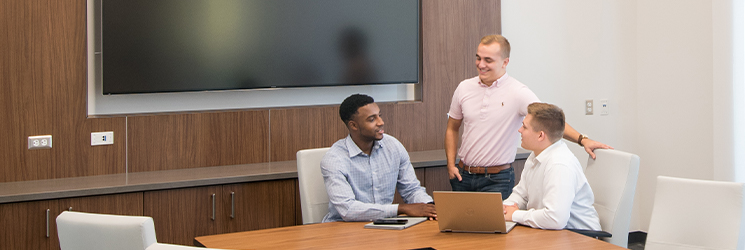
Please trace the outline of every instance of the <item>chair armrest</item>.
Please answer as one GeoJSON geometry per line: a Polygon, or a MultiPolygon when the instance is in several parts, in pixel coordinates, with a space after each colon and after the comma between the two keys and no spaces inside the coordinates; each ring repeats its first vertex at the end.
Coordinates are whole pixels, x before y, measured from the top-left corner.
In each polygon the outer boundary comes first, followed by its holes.
{"type": "Polygon", "coordinates": [[[603,237],[612,237],[612,234],[604,231],[587,230],[573,229],[567,229],[567,230],[584,235],[590,237],[596,238],[603,237]]]}

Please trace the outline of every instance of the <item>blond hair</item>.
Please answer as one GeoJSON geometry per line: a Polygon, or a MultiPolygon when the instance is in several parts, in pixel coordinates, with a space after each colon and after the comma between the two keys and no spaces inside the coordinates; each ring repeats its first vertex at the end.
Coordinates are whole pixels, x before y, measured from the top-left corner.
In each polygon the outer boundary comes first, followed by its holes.
{"type": "Polygon", "coordinates": [[[565,116],[562,109],[555,105],[544,103],[540,103],[536,102],[529,105],[528,108],[528,113],[533,117],[531,124],[535,132],[545,131],[550,141],[553,143],[561,139],[563,135],[565,127],[565,116]]]}
{"type": "Polygon", "coordinates": [[[481,39],[480,44],[487,45],[494,44],[492,43],[497,43],[500,45],[500,49],[501,55],[503,59],[509,58],[510,54],[510,44],[508,40],[504,37],[502,35],[496,34],[492,34],[494,35],[489,35],[485,36],[481,39]]]}

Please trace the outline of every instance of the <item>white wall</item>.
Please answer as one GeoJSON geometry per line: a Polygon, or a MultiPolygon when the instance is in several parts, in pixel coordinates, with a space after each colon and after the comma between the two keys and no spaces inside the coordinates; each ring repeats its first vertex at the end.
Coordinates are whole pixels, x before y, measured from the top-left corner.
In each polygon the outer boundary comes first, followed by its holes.
{"type": "Polygon", "coordinates": [[[714,172],[713,163],[713,57],[712,4],[708,1],[693,0],[689,1],[657,0],[653,1],[638,1],[638,16],[637,27],[639,36],[637,41],[638,51],[638,101],[639,121],[650,121],[648,126],[639,125],[639,154],[644,162],[640,171],[637,199],[643,205],[638,213],[642,219],[641,230],[648,228],[648,221],[653,203],[657,175],[663,175],[702,179],[713,179],[714,172]]]}
{"type": "MultiPolygon", "coordinates": [[[[733,82],[737,77],[732,67],[733,57],[732,1],[670,0],[641,0],[635,1],[613,0],[567,0],[553,1],[523,0],[502,0],[503,33],[510,40],[513,50],[508,72],[531,88],[544,101],[556,104],[564,108],[569,124],[592,138],[641,157],[641,165],[631,229],[647,231],[653,203],[657,175],[703,179],[734,180],[733,102],[733,82]],[[596,106],[601,98],[610,100],[611,113],[607,116],[583,114],[584,99],[594,99],[596,106]]],[[[578,147],[573,147],[575,154],[582,160],[588,156],[578,147]]]]}

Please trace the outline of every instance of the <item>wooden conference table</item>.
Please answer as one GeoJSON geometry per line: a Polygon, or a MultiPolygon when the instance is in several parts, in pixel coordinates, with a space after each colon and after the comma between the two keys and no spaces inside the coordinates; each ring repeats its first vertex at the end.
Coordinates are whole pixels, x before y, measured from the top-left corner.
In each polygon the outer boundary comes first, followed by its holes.
{"type": "Polygon", "coordinates": [[[443,233],[439,232],[437,221],[427,221],[404,230],[364,229],[365,222],[336,222],[286,227],[234,233],[195,237],[195,245],[212,248],[233,249],[269,249],[273,250],[282,249],[413,249],[430,247],[436,249],[594,249],[624,249],[609,243],[588,237],[566,230],[545,230],[535,229],[518,225],[509,234],[453,233],[443,233]]]}

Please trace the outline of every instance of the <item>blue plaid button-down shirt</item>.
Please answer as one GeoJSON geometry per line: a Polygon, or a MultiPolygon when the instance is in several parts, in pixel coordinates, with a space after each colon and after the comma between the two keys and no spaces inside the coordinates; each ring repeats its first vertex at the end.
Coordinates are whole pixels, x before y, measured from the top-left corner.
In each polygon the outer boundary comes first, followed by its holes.
{"type": "Polygon", "coordinates": [[[322,159],[321,168],[329,198],[329,213],[324,217],[323,222],[340,221],[368,221],[380,218],[397,216],[398,204],[392,204],[396,188],[406,203],[427,203],[433,200],[420,185],[410,161],[408,153],[401,143],[395,138],[386,134],[382,139],[374,143],[371,155],[367,155],[359,149],[350,136],[338,141],[333,145],[322,159]]]}

